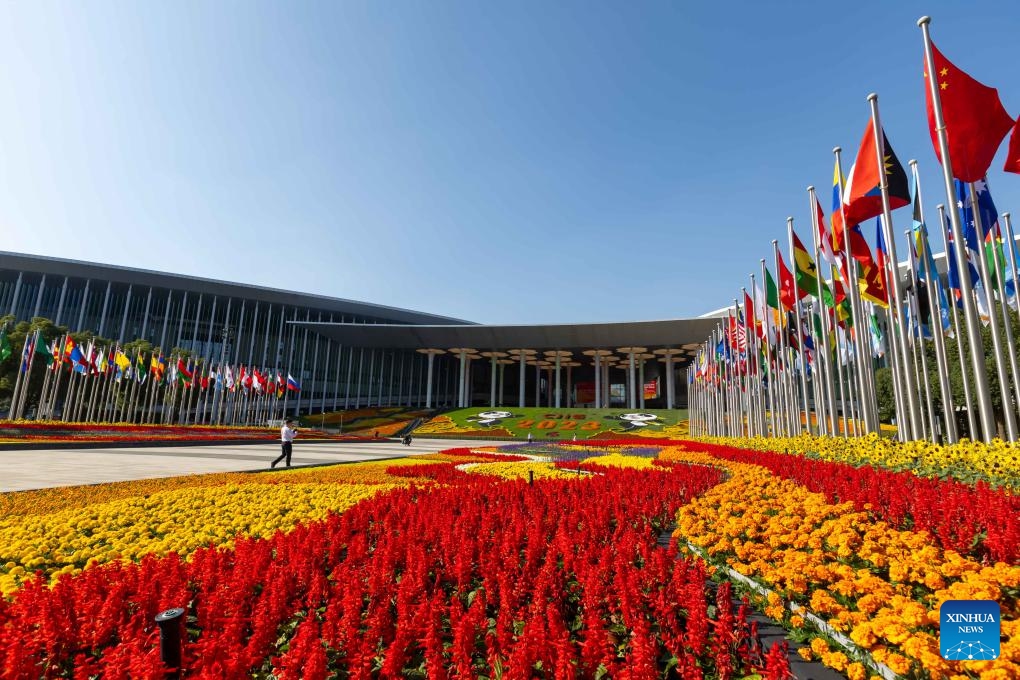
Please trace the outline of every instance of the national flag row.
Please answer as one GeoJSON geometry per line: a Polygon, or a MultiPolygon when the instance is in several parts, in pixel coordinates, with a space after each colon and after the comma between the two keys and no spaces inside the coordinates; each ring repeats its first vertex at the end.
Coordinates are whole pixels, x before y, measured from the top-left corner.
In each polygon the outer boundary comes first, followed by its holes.
{"type": "MultiPolygon", "coordinates": [[[[95,414],[97,420],[103,420],[112,413],[121,420],[129,410],[132,422],[160,418],[165,422],[209,422],[214,409],[217,421],[221,418],[228,400],[254,404],[284,398],[287,393],[300,391],[300,384],[289,372],[286,377],[278,370],[231,364],[216,365],[179,354],[167,357],[160,351],[129,350],[115,344],[102,347],[93,342],[77,343],[68,332],[47,344],[38,330],[27,334],[23,347],[10,412],[11,419],[23,416],[30,391],[38,408],[36,417],[54,417],[58,412],[64,421],[81,414],[95,414]],[[30,388],[30,378],[41,373],[33,367],[38,363],[45,365],[40,394],[30,388]],[[186,398],[178,394],[208,392],[223,395],[218,399],[186,398]],[[97,409],[82,400],[103,401],[97,409]],[[131,409],[124,408],[125,398],[131,401],[131,409]],[[149,403],[147,409],[139,406],[139,400],[149,403]],[[146,386],[144,397],[136,386],[146,386]],[[80,387],[86,383],[105,387],[80,387]],[[130,398],[121,394],[130,391],[130,398]]],[[[6,360],[13,352],[5,330],[0,335],[0,361],[6,360]]],[[[249,419],[250,413],[231,411],[232,415],[249,419]]]]}
{"type": "Polygon", "coordinates": [[[876,359],[891,369],[898,434],[905,439],[957,439],[956,410],[966,415],[971,437],[989,440],[998,434],[987,372],[995,368],[1005,439],[1018,441],[1020,378],[1011,318],[1018,309],[1017,281],[1020,262],[1008,213],[1000,220],[985,175],[1006,135],[1012,132],[1004,170],[1020,174],[1020,121],[1007,114],[995,89],[983,85],[951,63],[930,41],[927,17],[921,21],[925,50],[926,107],[934,148],[944,171],[946,203],[939,206],[938,229],[946,251],[946,283],[937,270],[923,209],[916,161],[907,171],[893,150],[880,121],[877,96],[868,96],[871,113],[850,172],[843,176],[840,148],[835,149],[831,211],[828,221],[813,188],[808,188],[813,249],[806,246],[788,218],[788,261],[773,241],[775,277],[762,259],[760,287],[754,279],[698,353],[688,380],[695,387],[693,431],[739,435],[815,431],[827,434],[875,432],[878,428],[875,376],[876,359]],[[891,211],[912,206],[911,228],[907,232],[906,273],[897,256],[891,211]],[[949,378],[951,363],[959,360],[965,394],[954,399],[949,378]],[[874,242],[869,244],[864,226],[874,218],[874,242]],[[992,351],[986,353],[981,324],[991,337],[992,351]],[[947,340],[953,338],[957,356],[949,357],[947,340]],[[935,361],[929,362],[926,345],[934,345],[935,361]]]}

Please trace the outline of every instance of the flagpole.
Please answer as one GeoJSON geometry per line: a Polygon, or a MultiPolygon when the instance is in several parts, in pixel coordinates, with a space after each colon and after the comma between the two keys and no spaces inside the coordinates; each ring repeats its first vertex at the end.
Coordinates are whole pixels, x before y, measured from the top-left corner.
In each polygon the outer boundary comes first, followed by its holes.
{"type": "MultiPolygon", "coordinates": [[[[756,335],[753,329],[749,329],[749,321],[755,312],[753,299],[751,302],[752,308],[748,309],[747,303],[750,299],[746,288],[742,287],[744,311],[744,329],[746,346],[745,353],[745,363],[747,394],[749,409],[749,430],[750,436],[761,436],[763,430],[761,426],[760,391],[760,381],[751,381],[751,357],[754,353],[756,363],[757,359],[756,335]]],[[[753,277],[752,279],[752,294],[753,292],[753,277]]]]}
{"type": "MultiPolygon", "coordinates": [[[[45,411],[47,420],[52,420],[53,398],[58,382],[60,376],[59,369],[59,362],[54,356],[54,363],[48,368],[52,369],[52,374],[49,375],[45,385],[45,389],[41,399],[41,404],[45,411]]],[[[54,343],[49,347],[51,356],[54,352],[58,339],[54,339],[54,343]]]]}
{"type": "MultiPolygon", "coordinates": [[[[54,381],[53,373],[56,366],[55,360],[52,364],[48,363],[40,395],[37,411],[37,420],[50,420],[49,415],[49,399],[54,381]]],[[[53,349],[52,345],[46,345],[49,352],[48,360],[52,358],[53,349]]]]}
{"type": "MultiPolygon", "coordinates": [[[[811,410],[809,406],[809,394],[807,386],[807,352],[804,342],[802,330],[802,307],[800,301],[799,289],[797,281],[796,272],[791,272],[794,296],[795,331],[799,349],[800,361],[800,385],[802,397],[803,412],[805,421],[804,426],[808,434],[812,435],[816,433],[811,421],[811,410]]],[[[793,245],[793,217],[788,217],[787,222],[789,253],[792,265],[796,268],[793,245]]],[[[817,403],[814,409],[817,413],[817,403]]]]}
{"type": "MultiPolygon", "coordinates": [[[[958,304],[952,287],[950,286],[949,294],[954,334],[956,339],[963,387],[968,420],[968,438],[975,442],[980,438],[977,409],[975,409],[966,368],[967,362],[966,357],[969,334],[962,331],[959,317],[958,304]]],[[[938,203],[937,208],[939,215],[945,255],[947,261],[947,281],[948,277],[949,258],[955,256],[950,251],[945,229],[946,219],[945,206],[938,203]]],[[[963,297],[961,288],[961,303],[963,297]]],[[[961,286],[963,282],[957,281],[961,286]]]]}
{"type": "Polygon", "coordinates": [[[737,417],[735,431],[737,437],[744,437],[744,422],[746,415],[744,404],[743,384],[741,373],[741,365],[739,347],[739,337],[737,333],[737,315],[738,307],[737,299],[733,298],[734,310],[731,316],[729,335],[731,335],[731,347],[729,360],[731,364],[731,376],[733,400],[737,417]]]}
{"type": "MultiPolygon", "coordinates": [[[[993,233],[992,254],[992,265],[995,269],[999,299],[999,305],[1002,311],[1003,328],[1013,387],[1012,399],[1016,405],[1020,407],[1020,376],[1018,378],[1017,351],[1012,330],[1008,304],[1006,299],[1005,286],[1005,262],[1000,266],[999,256],[1000,250],[998,246],[994,241],[997,235],[993,233]]],[[[1008,387],[1004,384],[1002,390],[1004,411],[1009,411],[1015,420],[1016,412],[1016,407],[1010,408],[1009,404],[1011,400],[1008,387]]],[[[1015,426],[1013,442],[1017,441],[1017,435],[1015,426]]],[[[1001,363],[1001,353],[999,359],[1001,363]]]]}
{"type": "MultiPolygon", "coordinates": [[[[921,190],[921,177],[917,170],[917,161],[912,159],[908,163],[914,176],[914,187],[917,212],[915,219],[919,221],[919,235],[924,253],[917,252],[917,260],[922,263],[927,273],[924,278],[925,290],[928,296],[928,316],[931,327],[931,335],[935,345],[935,361],[937,365],[938,385],[942,400],[942,418],[946,426],[946,439],[951,443],[956,443],[959,438],[957,430],[952,386],[950,382],[949,359],[946,352],[946,338],[943,334],[941,315],[941,298],[934,287],[939,284],[937,270],[934,266],[934,259],[931,255],[931,246],[928,240],[928,228],[924,221],[924,203],[921,190]],[[935,305],[939,312],[935,314],[935,305]],[[930,267],[934,271],[927,271],[930,267]]],[[[932,419],[931,430],[934,435],[935,424],[932,419]]],[[[966,373],[961,374],[966,383],[966,373]]],[[[947,277],[949,264],[947,259],[947,277]]]]}
{"type": "Polygon", "coordinates": [[[750,430],[749,409],[747,409],[745,376],[741,375],[742,363],[740,356],[739,337],[737,333],[739,305],[738,300],[734,298],[734,311],[731,318],[730,327],[735,346],[730,350],[734,365],[734,397],[739,411],[738,422],[738,437],[744,437],[745,418],[747,421],[747,437],[750,437],[750,430]]]}
{"type": "MultiPolygon", "coordinates": [[[[852,425],[856,437],[856,418],[851,405],[848,411],[847,392],[847,376],[848,370],[847,360],[850,354],[841,350],[840,343],[840,333],[842,332],[845,338],[845,332],[837,322],[834,326],[833,336],[836,344],[835,350],[836,366],[838,373],[838,378],[840,405],[840,427],[843,438],[849,438],[852,425]]],[[[846,347],[846,340],[844,339],[842,346],[846,347]]]]}
{"type": "Polygon", "coordinates": [[[52,371],[48,370],[50,366],[47,366],[47,370],[44,374],[43,384],[42,384],[36,416],[36,420],[42,420],[44,416],[46,407],[46,399],[48,395],[49,384],[51,381],[51,375],[52,371]]]}
{"type": "Polygon", "coordinates": [[[711,360],[713,368],[713,403],[714,415],[713,434],[717,436],[724,436],[726,432],[724,428],[725,422],[723,393],[724,395],[722,376],[723,371],[720,367],[720,358],[717,353],[718,339],[718,325],[712,334],[712,340],[710,352],[711,360]]]}
{"type": "MultiPolygon", "coordinates": [[[[791,386],[794,379],[793,373],[789,366],[790,356],[787,343],[789,339],[788,335],[789,313],[784,307],[780,290],[781,280],[777,285],[777,301],[779,306],[781,327],[778,332],[780,339],[782,355],[783,393],[783,398],[785,422],[784,427],[787,436],[793,436],[795,432],[799,434],[801,430],[800,426],[795,426],[795,419],[800,420],[799,408],[795,408],[791,386]],[[796,409],[797,415],[793,415],[796,409]]],[[[774,260],[777,271],[779,277],[779,253],[777,240],[773,240],[774,260]]]]}
{"type": "MultiPolygon", "coordinates": [[[[863,305],[860,299],[860,287],[856,261],[849,246],[849,240],[844,216],[843,235],[840,245],[840,254],[846,264],[848,293],[851,300],[852,325],[854,330],[852,339],[855,347],[854,378],[857,387],[858,399],[858,409],[863,419],[864,430],[868,433],[877,433],[879,429],[878,424],[876,396],[873,378],[873,363],[871,359],[870,343],[866,339],[865,334],[869,324],[864,315],[863,305]]],[[[843,206],[843,173],[841,163],[841,147],[835,146],[833,150],[837,175],[837,188],[840,206],[843,206]]]]}
{"type": "MultiPolygon", "coordinates": [[[[981,420],[983,440],[988,443],[995,437],[996,427],[990,393],[985,356],[978,324],[977,314],[972,296],[973,292],[970,280],[962,225],[959,211],[950,209],[949,214],[964,306],[964,314],[969,344],[973,350],[970,354],[977,394],[978,408],[981,420]]],[[[936,77],[928,77],[928,85],[931,95],[938,143],[942,164],[944,184],[949,205],[955,205],[952,164],[949,153],[948,136],[936,77]]],[[[929,74],[936,73],[929,30],[930,17],[922,16],[917,23],[922,32],[926,67],[929,74]]]]}
{"type": "MultiPolygon", "coordinates": [[[[928,270],[925,283],[929,301],[929,315],[935,346],[939,380],[943,411],[946,439],[951,445],[959,440],[955,419],[955,411],[949,375],[949,367],[941,315],[941,297],[934,286],[939,285],[937,268],[933,272],[928,270]],[[939,309],[937,316],[932,305],[937,305],[939,309]]],[[[930,262],[934,264],[923,213],[922,189],[915,159],[908,162],[913,172],[920,224],[920,232],[924,253],[917,253],[919,259],[927,271],[930,262]]],[[[962,372],[961,377],[966,385],[966,374],[962,372]]],[[[948,258],[947,260],[947,278],[948,276],[948,258]]]]}
{"type": "MultiPolygon", "coordinates": [[[[908,260],[910,280],[910,288],[908,288],[908,300],[911,316],[915,321],[917,330],[916,334],[911,330],[910,337],[913,349],[915,365],[920,364],[924,383],[924,390],[926,402],[926,412],[922,410],[922,424],[926,429],[927,434],[933,444],[938,444],[937,422],[934,411],[934,405],[931,396],[930,377],[922,327],[923,320],[920,313],[920,304],[916,289],[919,281],[918,276],[918,260],[913,246],[910,242],[912,229],[904,230],[905,239],[908,245],[908,260]]],[[[931,301],[929,297],[929,320],[931,317],[931,301]]],[[[933,338],[935,333],[933,329],[933,338]]]]}
{"type": "MultiPolygon", "coordinates": [[[[766,357],[766,366],[765,370],[767,381],[765,385],[763,397],[767,407],[772,437],[777,436],[776,421],[776,407],[774,395],[775,373],[772,368],[771,358],[770,325],[768,305],[766,291],[766,298],[762,302],[763,317],[762,321],[763,327],[763,339],[766,357]]],[[[762,273],[763,286],[768,285],[765,273],[765,258],[760,258],[760,265],[762,273]]],[[[751,278],[752,287],[757,299],[757,289],[754,285],[754,277],[752,273],[751,278]]]]}
{"type": "MultiPolygon", "coordinates": [[[[830,329],[828,314],[825,310],[825,302],[821,298],[821,313],[823,362],[826,378],[822,383],[825,388],[829,418],[830,434],[836,435],[835,392],[834,388],[828,338],[830,329]]],[[[821,225],[818,220],[818,212],[819,206],[814,186],[809,186],[807,190],[809,199],[815,257],[816,286],[820,299],[822,295],[823,280],[820,269],[819,238],[821,225]]],[[[835,314],[835,293],[833,293],[833,311],[835,314]]]]}
{"type": "Polygon", "coordinates": [[[919,439],[920,427],[920,412],[918,403],[914,368],[906,347],[906,332],[901,305],[903,300],[899,274],[899,263],[894,236],[888,188],[887,173],[885,167],[885,137],[879,115],[877,94],[871,93],[867,98],[871,108],[872,128],[876,150],[876,163],[879,176],[882,205],[882,227],[885,238],[892,271],[887,273],[892,282],[892,296],[896,300],[890,299],[889,314],[891,325],[890,334],[892,342],[890,349],[899,360],[893,362],[894,385],[899,384],[906,397],[905,405],[908,409],[909,422],[903,422],[898,425],[910,425],[906,430],[908,439],[919,439]],[[897,365],[900,361],[902,366],[897,377],[897,365]]]}
{"type": "Polygon", "coordinates": [[[1004,222],[1006,234],[1008,254],[1014,287],[1015,302],[1017,307],[1018,313],[1020,313],[1020,279],[1018,279],[1017,262],[1015,250],[1015,241],[1010,212],[1006,212],[1002,214],[1004,222]]]}
{"type": "Polygon", "coordinates": [[[923,335],[915,286],[916,282],[915,260],[913,250],[909,243],[909,236],[912,230],[903,230],[908,244],[908,274],[911,278],[904,290],[907,309],[910,318],[916,326],[916,331],[907,324],[907,330],[908,334],[905,340],[909,345],[908,349],[913,369],[916,375],[917,366],[922,366],[922,377],[926,400],[927,412],[924,408],[920,409],[919,416],[920,430],[914,434],[919,439],[927,439],[934,434],[934,413],[931,401],[927,367],[923,351],[919,353],[918,348],[923,342],[923,335]]]}
{"type": "MultiPolygon", "coordinates": [[[[1003,357],[1001,336],[995,307],[996,303],[987,262],[987,258],[983,252],[986,233],[974,184],[974,182],[967,183],[975,229],[977,234],[979,252],[978,257],[979,274],[989,307],[990,327],[993,346],[993,353],[1003,409],[1007,440],[1014,443],[1017,439],[1017,429],[1014,409],[1009,407],[1010,396],[1009,381],[1003,357]]],[[[992,225],[988,225],[989,232],[992,225]]]]}
{"type": "Polygon", "coordinates": [[[9,419],[16,420],[19,418],[18,413],[18,405],[20,402],[21,386],[24,381],[23,376],[27,369],[26,360],[27,360],[26,353],[30,339],[33,334],[33,330],[26,333],[21,354],[19,355],[17,371],[17,375],[14,388],[12,392],[11,400],[9,410],[9,419]]]}
{"type": "Polygon", "coordinates": [[[27,404],[27,398],[30,387],[36,352],[36,346],[38,342],[38,338],[41,331],[38,328],[34,333],[32,343],[28,350],[29,354],[28,359],[28,364],[24,382],[22,386],[22,392],[19,398],[19,418],[22,418],[27,404]]]}

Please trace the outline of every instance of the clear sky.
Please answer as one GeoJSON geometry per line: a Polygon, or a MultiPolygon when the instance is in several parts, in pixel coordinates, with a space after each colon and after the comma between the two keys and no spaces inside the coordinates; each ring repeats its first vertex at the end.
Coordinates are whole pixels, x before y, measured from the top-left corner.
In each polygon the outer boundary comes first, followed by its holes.
{"type": "MultiPolygon", "coordinates": [[[[842,145],[851,163],[868,118],[867,93],[877,91],[887,134],[900,160],[920,160],[928,211],[945,198],[925,123],[919,15],[933,15],[932,34],[945,55],[983,82],[997,87],[1008,112],[1020,115],[1020,7],[1015,0],[991,2],[389,2],[244,2],[25,2],[0,5],[0,249],[132,266],[331,295],[495,323],[575,322],[674,318],[698,315],[731,302],[776,238],[784,239],[787,214],[808,236],[806,185],[820,187],[828,214],[833,145],[842,145]]],[[[988,178],[999,209],[1020,212],[1020,176],[1000,172],[1005,143],[988,178]]],[[[893,216],[901,242],[910,214],[902,209],[893,216]]]]}

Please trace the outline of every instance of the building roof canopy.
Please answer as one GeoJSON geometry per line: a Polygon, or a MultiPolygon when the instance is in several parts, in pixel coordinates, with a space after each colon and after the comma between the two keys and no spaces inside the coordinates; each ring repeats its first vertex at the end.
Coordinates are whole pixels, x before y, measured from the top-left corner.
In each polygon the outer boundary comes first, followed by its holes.
{"type": "Polygon", "coordinates": [[[719,323],[718,319],[678,319],[674,320],[588,324],[500,325],[419,325],[292,322],[296,327],[308,329],[346,346],[370,348],[403,349],[466,347],[505,351],[516,348],[533,348],[537,350],[570,350],[578,352],[598,348],[637,346],[644,348],[674,348],[684,345],[700,344],[719,323]]]}

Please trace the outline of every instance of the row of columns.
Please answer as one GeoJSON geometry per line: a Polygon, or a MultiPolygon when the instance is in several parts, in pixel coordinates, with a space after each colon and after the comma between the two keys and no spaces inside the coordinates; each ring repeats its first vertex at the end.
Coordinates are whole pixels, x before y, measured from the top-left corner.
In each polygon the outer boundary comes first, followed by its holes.
{"type": "MultiPolygon", "coordinates": [[[[518,402],[521,408],[526,405],[526,366],[535,366],[535,405],[540,404],[542,400],[540,392],[542,371],[546,370],[548,391],[545,402],[557,408],[572,406],[571,398],[573,382],[572,370],[585,364],[573,360],[573,352],[564,350],[548,350],[539,355],[538,350],[523,348],[479,352],[473,348],[459,347],[447,350],[436,348],[423,348],[416,351],[427,356],[426,408],[433,408],[433,377],[435,357],[449,353],[458,358],[457,406],[463,408],[471,405],[471,367],[473,362],[487,357],[490,363],[490,407],[494,408],[502,398],[505,369],[508,365],[519,364],[518,402]],[[566,369],[566,390],[562,389],[562,370],[566,369]]],[[[675,360],[685,352],[676,348],[661,348],[649,353],[647,348],[634,346],[616,349],[627,358],[618,357],[612,350],[596,349],[582,351],[583,355],[591,358],[595,371],[595,409],[609,406],[609,368],[624,368],[627,372],[627,409],[645,408],[644,369],[646,361],[661,359],[666,365],[666,408],[675,408],[675,381],[673,368],[675,360]]]]}

